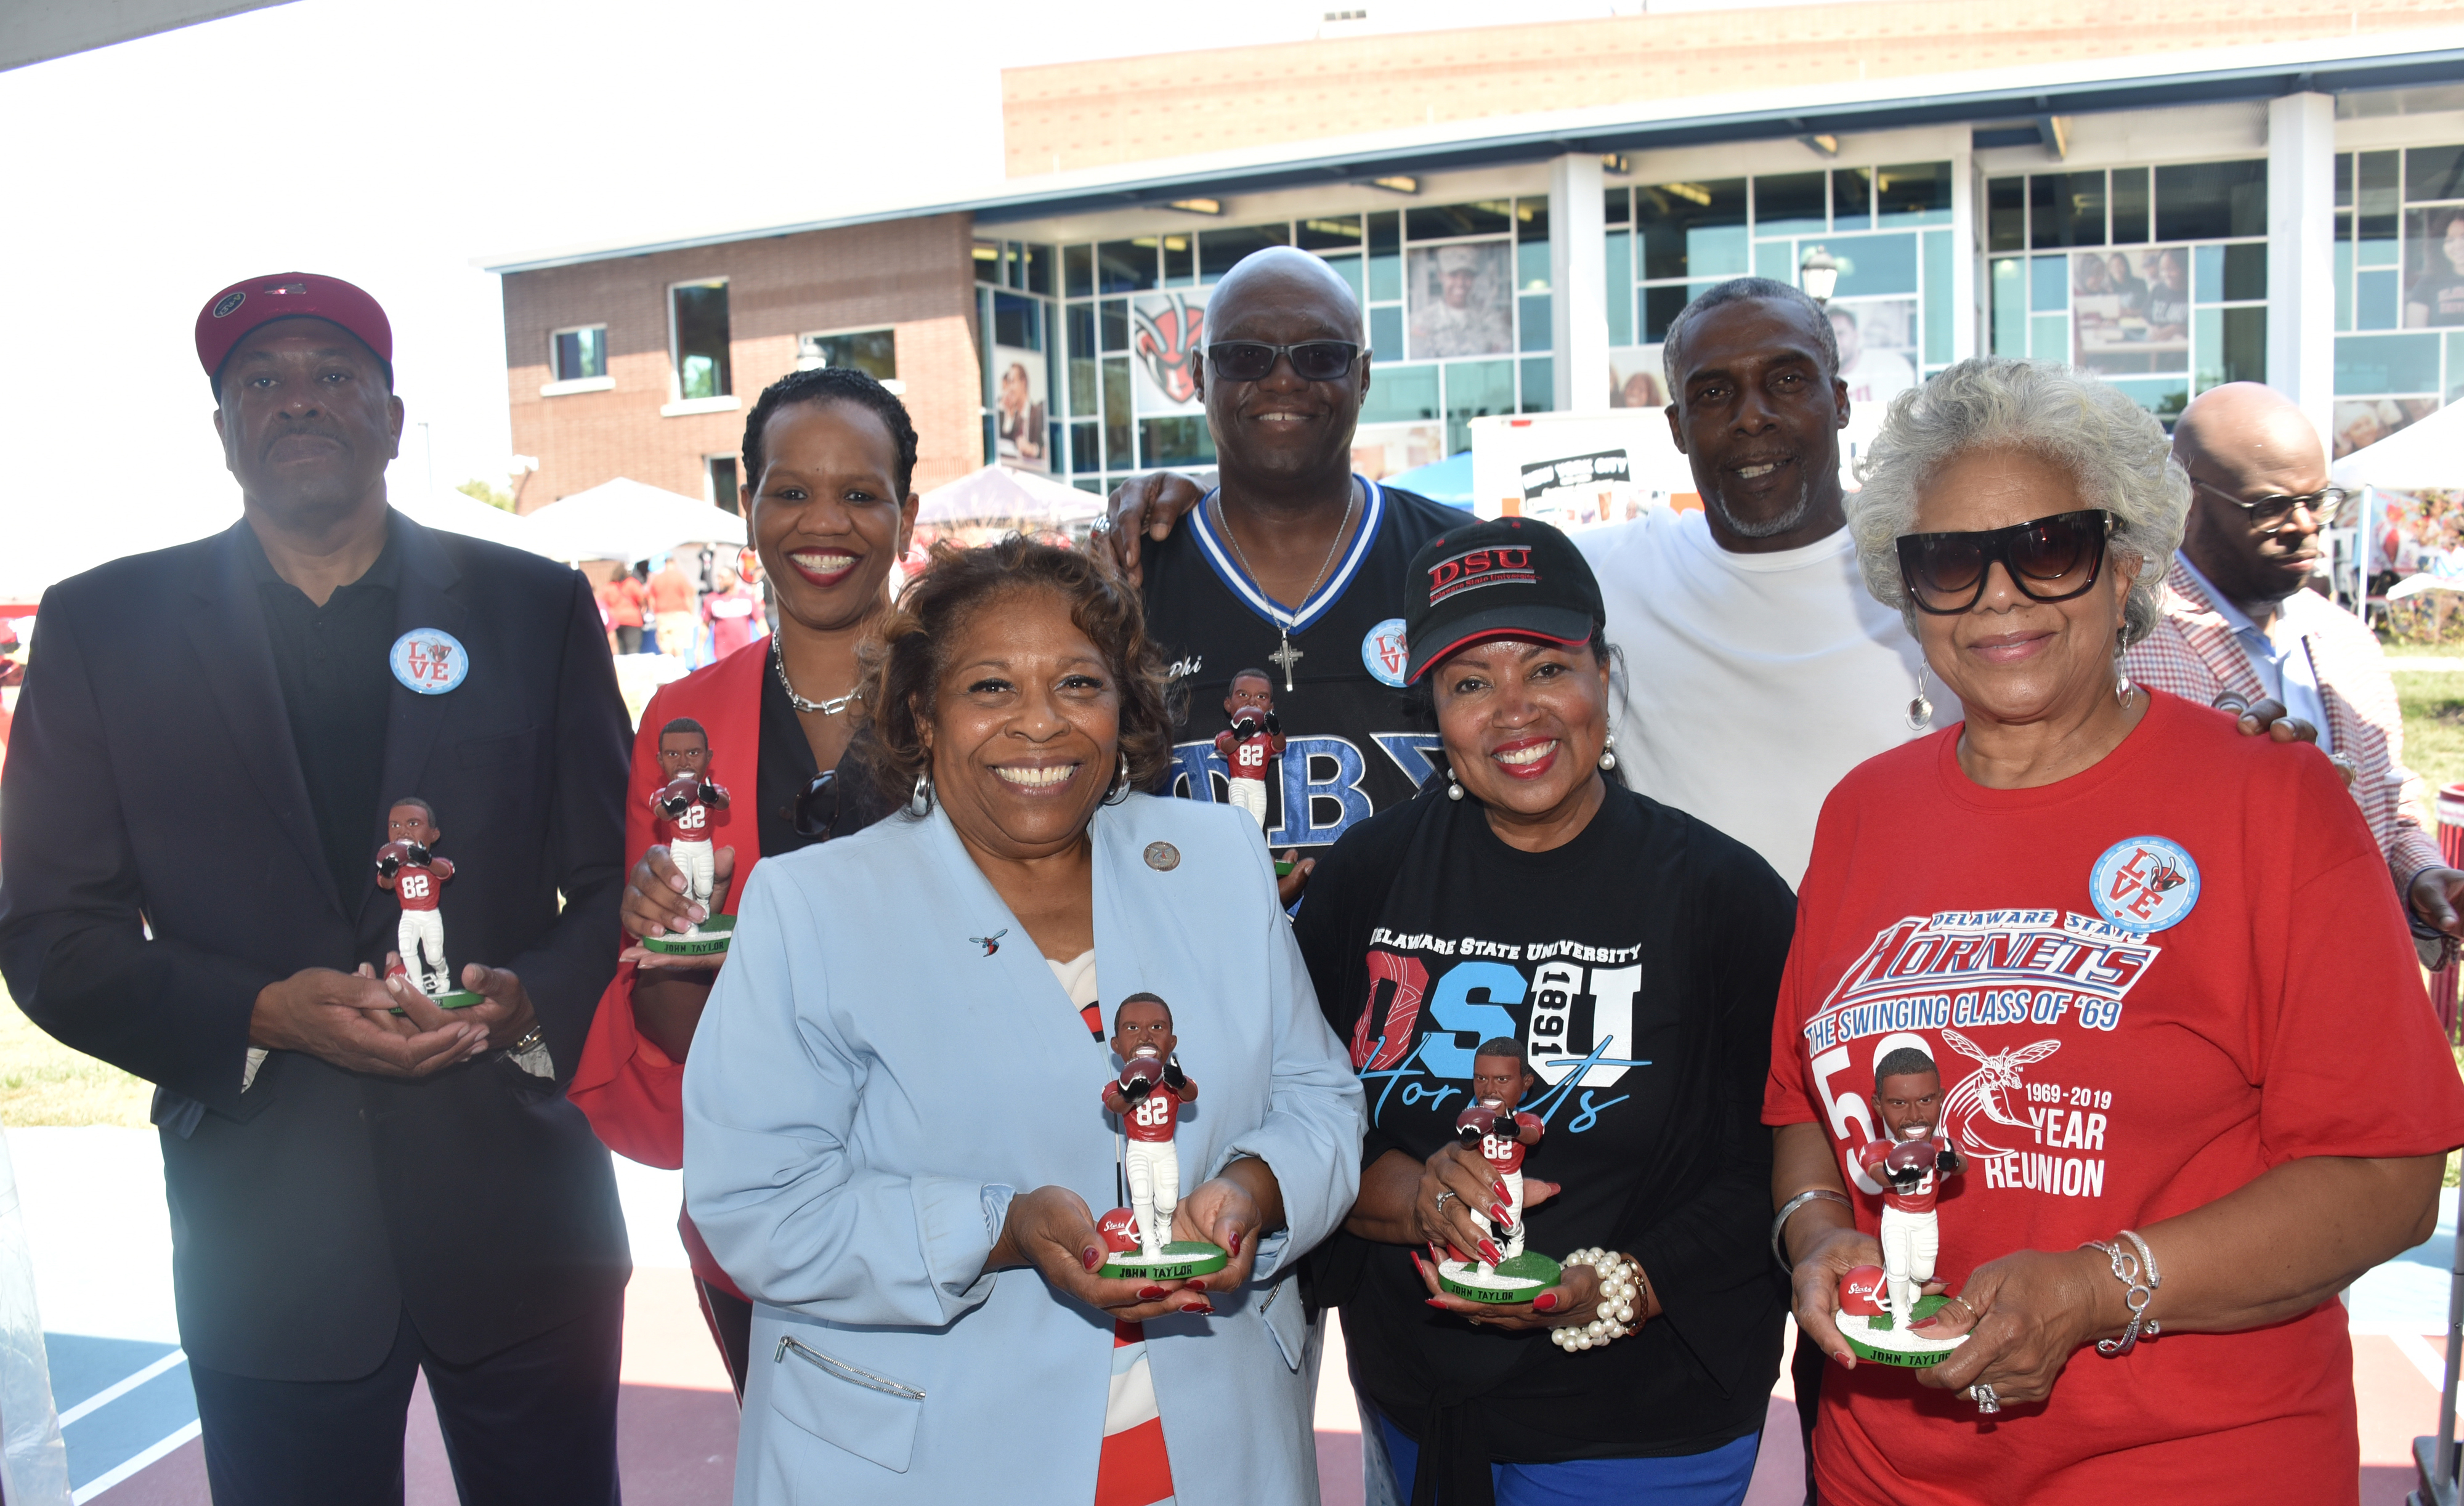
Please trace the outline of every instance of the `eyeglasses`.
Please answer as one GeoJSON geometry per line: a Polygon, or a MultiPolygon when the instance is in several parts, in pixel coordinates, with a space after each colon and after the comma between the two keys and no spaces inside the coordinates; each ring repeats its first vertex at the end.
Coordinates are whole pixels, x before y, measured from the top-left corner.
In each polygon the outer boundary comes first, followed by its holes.
{"type": "Polygon", "coordinates": [[[2102,510],[2081,510],[1994,530],[1902,535],[1896,542],[1903,581],[1918,608],[1937,616],[1967,613],[1983,598],[1992,563],[2000,561],[2017,592],[2035,602],[2057,602],[2079,597],[2094,586],[2100,575],[2112,516],[2102,510]]]}
{"type": "Polygon", "coordinates": [[[825,770],[818,774],[794,802],[791,817],[799,836],[821,840],[828,840],[840,812],[839,793],[835,787],[835,770],[825,770]]]}
{"type": "Polygon", "coordinates": [[[1316,340],[1284,346],[1254,341],[1233,340],[1209,344],[1204,351],[1205,360],[1219,377],[1235,382],[1265,381],[1281,358],[1288,357],[1296,376],[1310,382],[1333,382],[1347,375],[1359,358],[1360,346],[1351,341],[1316,340]]]}
{"type": "Polygon", "coordinates": [[[2191,485],[2214,493],[2243,510],[2261,534],[2277,534],[2286,525],[2297,508],[2306,509],[2321,527],[2331,525],[2351,493],[2343,489],[2332,487],[2316,492],[2297,495],[2270,494],[2249,501],[2212,484],[2193,476],[2191,485]]]}

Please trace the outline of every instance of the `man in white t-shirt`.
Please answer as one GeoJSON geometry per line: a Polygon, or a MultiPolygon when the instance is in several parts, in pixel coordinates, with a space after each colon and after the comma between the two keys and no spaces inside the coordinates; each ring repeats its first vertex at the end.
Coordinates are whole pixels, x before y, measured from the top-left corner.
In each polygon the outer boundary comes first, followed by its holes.
{"type": "Polygon", "coordinates": [[[1959,721],[1959,706],[1940,686],[1929,687],[1931,720],[1909,725],[1922,656],[1895,610],[1876,602],[1863,588],[1841,507],[1838,439],[1852,413],[1832,320],[1803,292],[1770,279],[1739,278],[1706,291],[1675,320],[1663,344],[1673,440],[1689,460],[1703,510],[1653,514],[1573,535],[1597,575],[1608,612],[1607,633],[1634,675],[1617,728],[1617,753],[1634,789],[1701,818],[1752,847],[1792,885],[1803,876],[1821,802],[1848,770],[1925,729],[1959,721]]]}

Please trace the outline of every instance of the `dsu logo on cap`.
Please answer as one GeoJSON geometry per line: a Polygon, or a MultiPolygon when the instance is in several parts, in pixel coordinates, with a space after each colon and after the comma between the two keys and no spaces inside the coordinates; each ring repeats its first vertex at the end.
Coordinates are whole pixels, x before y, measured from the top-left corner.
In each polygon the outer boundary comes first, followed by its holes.
{"type": "Polygon", "coordinates": [[[388,662],[398,681],[413,691],[426,695],[444,694],[460,686],[470,670],[469,652],[452,635],[437,628],[416,628],[403,634],[392,645],[388,662]]]}
{"type": "Polygon", "coordinates": [[[1537,585],[1539,577],[1531,564],[1531,550],[1528,547],[1500,547],[1473,550],[1441,561],[1430,569],[1430,605],[1472,590],[1502,584],[1537,585]]]}
{"type": "Polygon", "coordinates": [[[223,318],[237,311],[246,301],[247,295],[244,291],[235,289],[228,293],[211,307],[210,316],[217,319],[223,318]]]}

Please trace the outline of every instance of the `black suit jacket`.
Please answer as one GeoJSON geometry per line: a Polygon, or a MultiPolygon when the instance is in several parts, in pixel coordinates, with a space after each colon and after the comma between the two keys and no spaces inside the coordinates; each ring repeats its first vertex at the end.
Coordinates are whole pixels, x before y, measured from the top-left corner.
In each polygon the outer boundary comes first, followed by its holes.
{"type": "MultiPolygon", "coordinates": [[[[157,1083],[183,1342],[198,1364],[241,1375],[307,1382],[363,1377],[385,1359],[406,1304],[428,1344],[451,1362],[469,1362],[568,1320],[622,1290],[630,1263],[608,1155],[563,1092],[617,952],[627,726],[593,596],[579,573],[520,552],[395,518],[402,555],[397,628],[442,627],[470,650],[468,679],[441,696],[392,688],[382,790],[430,800],[455,870],[441,898],[451,956],[514,970],[535,1003],[559,1079],[533,1078],[497,1052],[414,1082],[347,1073],[308,1055],[275,1051],[243,1093],[250,1014],[262,987],[311,966],[348,971],[394,947],[399,908],[367,868],[339,889],[321,850],[240,531],[110,563],[56,585],[44,596],[0,796],[0,971],[25,1013],[62,1041],[157,1083]]],[[[370,860],[385,838],[383,810],[367,813],[370,860]]]]}

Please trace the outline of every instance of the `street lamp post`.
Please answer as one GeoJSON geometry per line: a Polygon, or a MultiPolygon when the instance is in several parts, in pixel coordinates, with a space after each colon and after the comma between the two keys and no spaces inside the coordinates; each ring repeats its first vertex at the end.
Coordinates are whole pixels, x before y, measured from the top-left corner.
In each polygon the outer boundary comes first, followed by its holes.
{"type": "Polygon", "coordinates": [[[1835,290],[1839,273],[1839,265],[1822,246],[1810,247],[1800,263],[1800,286],[1805,293],[1819,304],[1827,304],[1835,290]]]}

